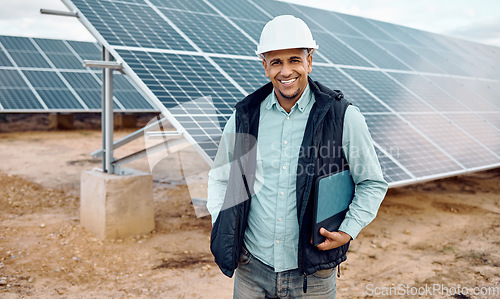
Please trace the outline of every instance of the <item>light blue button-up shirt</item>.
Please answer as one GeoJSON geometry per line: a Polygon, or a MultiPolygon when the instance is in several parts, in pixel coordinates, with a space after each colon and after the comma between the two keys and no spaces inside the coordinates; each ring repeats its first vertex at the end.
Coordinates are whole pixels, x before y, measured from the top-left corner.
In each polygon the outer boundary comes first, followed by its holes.
{"type": "MultiPolygon", "coordinates": [[[[308,85],[301,97],[288,113],[281,107],[273,92],[261,103],[257,149],[256,181],[244,241],[247,248],[254,256],[278,272],[294,269],[298,267],[298,242],[299,232],[296,205],[296,178],[299,152],[310,111],[315,101],[314,96],[308,85]]],[[[355,239],[361,229],[373,220],[387,189],[366,123],[358,108],[349,105],[344,118],[343,141],[343,151],[350,166],[351,174],[356,185],[356,192],[345,219],[339,228],[355,239]]],[[[230,168],[228,163],[231,159],[231,144],[225,144],[225,136],[235,132],[235,115],[233,114],[226,125],[220,147],[209,175],[208,196],[207,207],[212,216],[212,223],[216,220],[223,202],[230,168]]]]}
{"type": "Polygon", "coordinates": [[[256,258],[273,267],[278,272],[297,268],[297,249],[299,237],[299,231],[296,206],[296,178],[299,152],[310,111],[315,101],[308,85],[288,114],[281,106],[273,92],[261,103],[258,136],[256,180],[256,193],[252,198],[244,241],[247,248],[256,258]]]}

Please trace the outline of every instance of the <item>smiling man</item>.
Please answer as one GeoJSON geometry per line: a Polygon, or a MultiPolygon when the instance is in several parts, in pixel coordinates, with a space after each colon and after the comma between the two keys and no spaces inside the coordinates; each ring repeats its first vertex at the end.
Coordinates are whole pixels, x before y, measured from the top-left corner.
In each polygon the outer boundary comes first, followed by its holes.
{"type": "MultiPolygon", "coordinates": [[[[222,272],[230,277],[236,272],[234,284],[234,298],[336,298],[335,268],[345,261],[349,243],[376,215],[387,189],[366,123],[358,108],[350,104],[339,91],[334,91],[311,79],[313,55],[318,47],[308,27],[302,20],[290,15],[282,15],[268,22],[263,29],[256,53],[262,60],[265,74],[271,81],[248,96],[237,104],[235,111],[227,122],[209,178],[207,207],[212,216],[211,250],[222,272]],[[355,187],[354,196],[338,231],[318,230],[326,239],[315,247],[312,240],[314,200],[315,182],[320,178],[340,172],[349,168],[355,187]]],[[[336,196],[334,189],[331,196],[336,196]]]]}

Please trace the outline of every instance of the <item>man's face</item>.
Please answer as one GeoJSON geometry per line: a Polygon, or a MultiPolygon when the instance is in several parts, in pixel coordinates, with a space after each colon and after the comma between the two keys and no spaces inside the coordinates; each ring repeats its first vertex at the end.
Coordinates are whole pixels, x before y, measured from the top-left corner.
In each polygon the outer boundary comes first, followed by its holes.
{"type": "Polygon", "coordinates": [[[285,50],[278,50],[265,53],[265,59],[263,60],[263,64],[266,76],[269,78],[273,85],[277,98],[280,102],[285,101],[289,101],[294,103],[300,98],[308,83],[308,75],[312,70],[312,55],[308,55],[304,49],[287,49],[285,50]]]}

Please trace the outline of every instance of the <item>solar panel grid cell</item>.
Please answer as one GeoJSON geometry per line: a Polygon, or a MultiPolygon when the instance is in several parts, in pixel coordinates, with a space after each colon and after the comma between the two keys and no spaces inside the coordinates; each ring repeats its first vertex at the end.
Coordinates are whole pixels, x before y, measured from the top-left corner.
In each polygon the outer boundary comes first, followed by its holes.
{"type": "MultiPolygon", "coordinates": [[[[491,152],[496,153],[497,156],[500,155],[500,131],[479,116],[475,114],[446,114],[446,116],[453,121],[455,125],[459,127],[463,130],[467,132],[481,143],[487,147],[491,152]]],[[[496,114],[496,119],[500,119],[500,114],[496,114]]]]}
{"type": "MultiPolygon", "coordinates": [[[[319,45],[321,45],[317,52],[322,54],[334,64],[346,65],[359,66],[371,67],[376,66],[365,59],[352,50],[353,48],[346,45],[342,42],[342,37],[336,38],[332,35],[328,33],[317,32],[313,35],[319,45]]],[[[316,55],[313,60],[316,61],[316,55]]]]}
{"type": "Polygon", "coordinates": [[[168,49],[183,50],[194,50],[175,30],[168,25],[162,17],[155,12],[152,8],[145,5],[128,5],[123,3],[103,1],[74,0],[74,2],[83,13],[110,45],[132,46],[139,47],[168,49]],[[118,20],[126,20],[122,23],[118,20]]]}
{"type": "Polygon", "coordinates": [[[9,88],[5,88],[7,89],[0,88],[0,102],[4,110],[43,110],[44,108],[37,99],[31,90],[27,88],[15,88],[17,89],[9,88]]]}
{"type": "Polygon", "coordinates": [[[261,8],[269,17],[268,20],[269,20],[279,15],[293,15],[297,17],[302,19],[309,27],[313,31],[323,31],[322,27],[312,20],[305,14],[299,9],[302,7],[283,2],[278,1],[258,0],[251,0],[250,2],[261,8]]]}
{"type": "Polygon", "coordinates": [[[218,53],[253,56],[256,45],[223,18],[218,16],[199,14],[161,9],[162,12],[173,22],[200,48],[205,52],[210,53],[218,53]]]}
{"type": "Polygon", "coordinates": [[[480,97],[475,94],[467,88],[462,84],[454,79],[449,77],[433,76],[425,76],[429,81],[434,82],[442,89],[451,95],[458,101],[472,111],[490,111],[495,110],[495,107],[480,97]]]}
{"type": "Polygon", "coordinates": [[[35,71],[23,71],[24,74],[35,88],[58,89],[67,89],[66,85],[63,82],[55,72],[35,71]]]}
{"type": "Polygon", "coordinates": [[[381,165],[382,171],[383,171],[385,180],[389,183],[394,182],[403,181],[412,179],[413,178],[409,175],[379,149],[376,146],[375,149],[376,153],[381,165]]]}
{"type": "Polygon", "coordinates": [[[28,85],[17,70],[0,70],[0,88],[4,89],[7,88],[28,88],[28,85]]]}
{"type": "Polygon", "coordinates": [[[213,60],[224,69],[225,72],[235,79],[238,84],[248,93],[252,92],[263,85],[269,82],[269,79],[265,76],[263,67],[261,61],[257,60],[251,60],[235,59],[214,57],[213,60]]]}
{"type": "Polygon", "coordinates": [[[368,38],[376,40],[389,41],[394,42],[392,41],[396,41],[390,36],[371,23],[366,19],[360,17],[343,14],[337,14],[337,16],[344,20],[344,21],[364,34],[368,38]]]}
{"type": "MultiPolygon", "coordinates": [[[[177,106],[182,107],[183,103],[191,101],[194,99],[211,96],[218,113],[227,114],[231,113],[235,103],[244,96],[224,78],[208,61],[199,59],[196,57],[185,55],[158,53],[148,53],[137,51],[119,51],[120,55],[124,55],[130,63],[130,65],[136,72],[149,86],[154,87],[153,91],[157,96],[160,101],[170,109],[177,106]]],[[[189,113],[185,109],[181,109],[185,113],[189,113]]],[[[192,111],[194,114],[200,111],[192,111]]]]}
{"type": "Polygon", "coordinates": [[[500,130],[500,113],[496,112],[498,113],[480,113],[478,114],[481,118],[485,120],[491,125],[497,128],[497,130],[500,130]]]}
{"type": "Polygon", "coordinates": [[[402,29],[402,26],[397,25],[379,21],[375,20],[369,20],[369,22],[373,24],[381,30],[403,44],[408,45],[420,47],[425,47],[425,44],[421,43],[421,42],[414,38],[402,29]]]}
{"type": "Polygon", "coordinates": [[[43,107],[38,100],[35,95],[21,75],[21,73],[17,70],[0,70],[0,104],[3,109],[12,110],[37,109],[43,109],[43,107]]]}
{"type": "Polygon", "coordinates": [[[429,81],[420,75],[414,74],[390,73],[389,75],[394,78],[410,90],[426,103],[438,111],[469,111],[469,109],[456,100],[429,81]]]}
{"type": "Polygon", "coordinates": [[[215,14],[214,10],[202,0],[192,0],[188,1],[182,0],[149,0],[152,4],[160,8],[168,8],[186,11],[189,12],[198,12],[202,13],[215,14]]]}
{"type": "Polygon", "coordinates": [[[0,48],[0,67],[2,66],[11,67],[13,66],[12,62],[10,60],[4,52],[0,48]]]}
{"type": "Polygon", "coordinates": [[[351,47],[370,61],[376,65],[381,68],[390,69],[407,70],[411,69],[386,51],[371,41],[364,38],[344,37],[343,40],[351,47]]]}
{"type": "Polygon", "coordinates": [[[68,43],[81,59],[95,60],[99,60],[102,56],[101,51],[96,45],[97,44],[87,42],[71,41],[67,41],[68,43]]]}
{"type": "Polygon", "coordinates": [[[438,67],[448,74],[455,75],[463,75],[465,76],[469,74],[462,69],[456,62],[450,62],[446,57],[446,55],[441,52],[432,49],[416,47],[412,47],[411,49],[422,56],[426,59],[434,64],[440,66],[438,67]]]}
{"type": "Polygon", "coordinates": [[[51,54],[55,53],[60,54],[72,54],[70,50],[62,40],[55,40],[45,39],[35,38],[34,41],[40,48],[45,54],[51,53],[51,54]]]}
{"type": "Polygon", "coordinates": [[[389,112],[389,110],[350,79],[335,68],[323,66],[314,66],[311,75],[313,79],[323,83],[331,88],[341,90],[346,98],[355,105],[359,107],[362,112],[389,112]]]}
{"type": "Polygon", "coordinates": [[[433,114],[435,115],[404,115],[403,117],[408,120],[416,127],[427,136],[436,144],[448,153],[466,168],[472,168],[484,165],[499,163],[500,159],[494,156],[493,154],[460,130],[448,120],[439,115],[433,114]],[[474,159],[470,159],[471,155],[474,159]]]}
{"type": "Polygon", "coordinates": [[[382,41],[378,41],[378,44],[398,58],[403,61],[414,70],[419,72],[440,73],[445,73],[435,65],[411,49],[407,47],[402,44],[382,41]]]}
{"type": "Polygon", "coordinates": [[[455,80],[459,82],[474,93],[478,95],[487,102],[496,108],[496,111],[500,110],[500,94],[494,88],[494,82],[489,82],[473,79],[460,78],[455,80]]]}
{"type": "Polygon", "coordinates": [[[47,61],[39,52],[27,51],[21,51],[9,50],[9,53],[12,58],[17,66],[20,67],[44,68],[51,68],[50,64],[47,61]]]}
{"type": "Polygon", "coordinates": [[[397,112],[428,112],[432,111],[430,107],[405,89],[400,85],[383,73],[375,71],[344,69],[344,71],[354,78],[357,81],[370,91],[382,101],[397,112]]]}
{"type": "Polygon", "coordinates": [[[61,73],[75,91],[82,99],[90,109],[101,109],[101,100],[102,94],[100,82],[97,82],[95,78],[89,73],[63,72],[61,73]]]}
{"type": "Polygon", "coordinates": [[[311,20],[320,25],[329,32],[338,35],[342,35],[355,36],[362,37],[361,33],[345,22],[341,18],[341,14],[323,10],[301,6],[295,5],[293,6],[304,12],[304,14],[308,15],[311,20]]]}
{"type": "Polygon", "coordinates": [[[462,168],[446,155],[406,123],[394,115],[366,115],[366,120],[375,143],[376,142],[413,174],[417,177],[433,176],[437,173],[446,173],[461,170],[462,168]]]}
{"type": "Polygon", "coordinates": [[[269,20],[269,16],[264,13],[255,6],[250,3],[246,1],[238,1],[237,6],[233,0],[221,0],[219,1],[211,1],[210,3],[214,6],[225,15],[233,19],[241,19],[257,21],[261,22],[265,24],[269,20]]]}

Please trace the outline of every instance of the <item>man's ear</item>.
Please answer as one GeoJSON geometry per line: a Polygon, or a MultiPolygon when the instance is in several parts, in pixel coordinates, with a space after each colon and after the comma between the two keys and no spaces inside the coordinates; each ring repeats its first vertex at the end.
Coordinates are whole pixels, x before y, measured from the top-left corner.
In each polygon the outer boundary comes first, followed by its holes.
{"type": "Polygon", "coordinates": [[[308,74],[312,72],[312,59],[313,59],[311,54],[309,54],[307,58],[308,66],[307,65],[307,70],[308,74]]]}
{"type": "Polygon", "coordinates": [[[265,72],[266,77],[270,78],[269,77],[268,69],[267,67],[267,63],[265,59],[262,60],[262,61],[265,72]]]}

